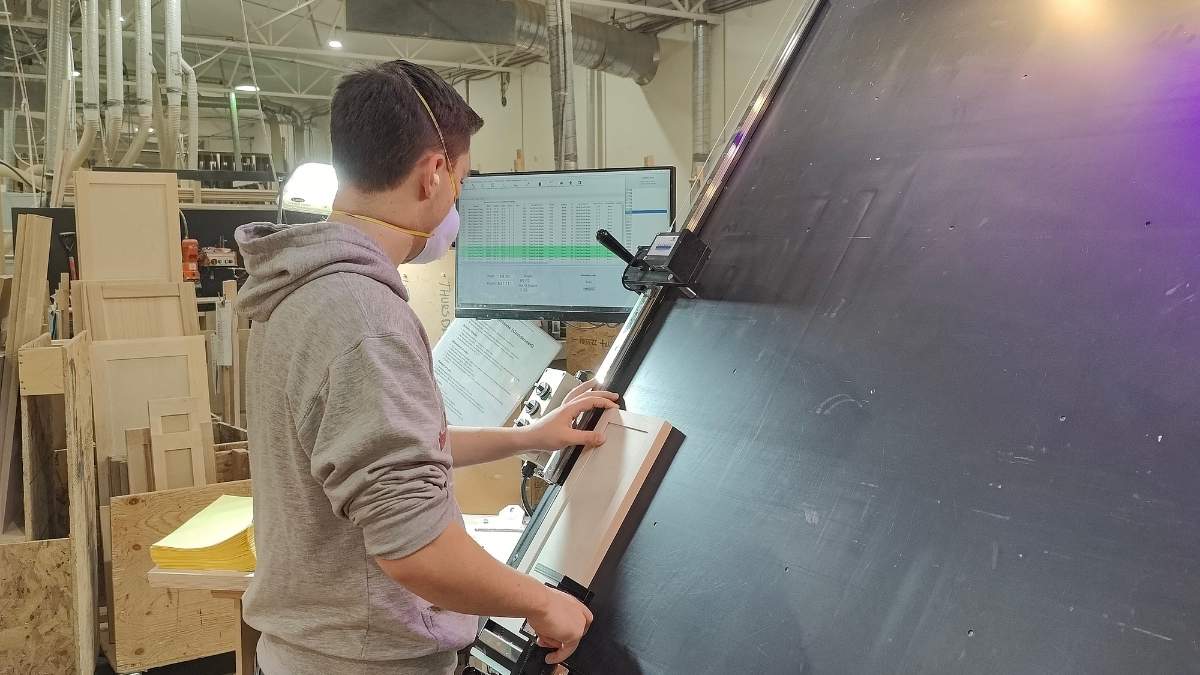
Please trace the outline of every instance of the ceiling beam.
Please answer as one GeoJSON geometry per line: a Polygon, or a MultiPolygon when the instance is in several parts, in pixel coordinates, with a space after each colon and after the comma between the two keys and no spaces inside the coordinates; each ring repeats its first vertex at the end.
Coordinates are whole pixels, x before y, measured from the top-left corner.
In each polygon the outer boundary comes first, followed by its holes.
{"type": "Polygon", "coordinates": [[[291,8],[278,13],[277,15],[261,24],[259,24],[255,27],[260,30],[289,15],[299,10],[318,2],[318,0],[306,0],[291,8]]]}
{"type": "MultiPolygon", "coordinates": [[[[257,94],[263,97],[319,101],[328,101],[331,97],[330,95],[299,93],[280,91],[261,91],[257,94]]],[[[216,98],[227,99],[231,89],[219,87],[201,86],[197,90],[200,96],[216,98]]],[[[47,77],[42,74],[34,74],[26,73],[22,75],[26,80],[37,81],[44,81],[47,77]]],[[[18,73],[10,71],[0,71],[0,79],[18,79],[18,73]]],[[[135,86],[135,81],[124,81],[125,86],[135,86]]],[[[44,117],[43,113],[30,112],[36,118],[44,117]]],[[[254,92],[237,92],[241,96],[250,96],[254,92]]]]}
{"type": "MultiPolygon", "coordinates": [[[[253,52],[283,54],[291,56],[312,56],[340,61],[373,62],[384,62],[394,60],[394,55],[346,52],[332,50],[304,48],[253,42],[249,43],[253,52]]],[[[516,72],[516,68],[483,64],[428,59],[410,58],[411,62],[433,68],[459,69],[488,72],[516,72]]],[[[244,48],[246,41],[233,38],[224,38],[193,36],[183,35],[182,40],[183,44],[208,46],[222,48],[244,48]]],[[[11,21],[11,26],[44,32],[49,29],[46,23],[26,21],[11,21]]],[[[155,42],[161,42],[165,39],[161,33],[154,33],[152,36],[155,42]]],[[[134,31],[123,31],[123,35],[128,38],[136,37],[134,31]]],[[[598,2],[602,0],[572,0],[576,2],[598,2]]],[[[332,64],[320,64],[325,67],[338,68],[332,64]]],[[[72,26],[72,32],[78,33],[80,28],[72,26]]]]}
{"type": "Polygon", "coordinates": [[[589,5],[643,14],[663,16],[687,19],[695,21],[701,21],[712,24],[720,24],[722,20],[720,15],[714,14],[684,11],[667,7],[659,7],[612,0],[571,0],[572,4],[579,5],[589,5]]]}

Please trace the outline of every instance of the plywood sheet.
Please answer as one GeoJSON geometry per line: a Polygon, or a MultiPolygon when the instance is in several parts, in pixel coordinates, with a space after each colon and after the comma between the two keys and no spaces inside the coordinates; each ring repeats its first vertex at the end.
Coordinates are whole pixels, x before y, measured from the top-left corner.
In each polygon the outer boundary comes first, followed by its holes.
{"type": "Polygon", "coordinates": [[[84,330],[62,345],[64,382],[64,391],[70,533],[73,566],[76,642],[81,675],[91,675],[96,651],[97,606],[99,583],[97,578],[99,529],[97,521],[97,474],[94,439],[90,359],[90,337],[84,330]]]}
{"type": "Polygon", "coordinates": [[[109,616],[115,637],[116,669],[121,672],[134,671],[234,650],[239,628],[231,601],[218,599],[203,591],[179,591],[151,588],[146,575],[153,566],[149,551],[152,545],[224,494],[250,496],[250,480],[113,498],[110,509],[112,546],[113,614],[109,616]]]}
{"type": "Polygon", "coordinates": [[[0,612],[0,672],[26,675],[59,675],[76,672],[76,646],[72,624],[73,608],[73,576],[70,541],[62,538],[0,545],[0,590],[4,611],[0,612]]]}
{"type": "Polygon", "coordinates": [[[569,324],[566,330],[565,348],[566,354],[566,370],[573,375],[580,370],[597,370],[611,347],[621,327],[620,325],[606,324],[569,324]]]}
{"type": "Polygon", "coordinates": [[[409,294],[409,305],[414,311],[429,337],[430,345],[435,345],[454,319],[455,291],[455,252],[451,251],[433,263],[418,265],[414,264],[400,265],[398,270],[409,294]]]}
{"type": "MultiPolygon", "coordinates": [[[[108,497],[108,457],[125,457],[126,430],[149,427],[147,403],[156,399],[195,397],[208,410],[208,388],[206,359],[203,336],[104,341],[92,343],[92,388],[95,405],[95,423],[98,464],[103,472],[99,479],[101,503],[108,497]]],[[[146,485],[147,478],[139,472],[135,459],[129,463],[130,484],[146,485]]],[[[202,432],[206,448],[211,449],[211,425],[205,424],[202,432]]],[[[209,475],[206,479],[211,483],[216,475],[209,475]]]]}
{"type": "Polygon", "coordinates": [[[182,282],[182,260],[177,179],[174,174],[89,171],[81,170],[76,173],[76,233],[81,277],[84,281],[134,279],[182,282]]]}
{"type": "Polygon", "coordinates": [[[8,357],[4,359],[0,373],[0,530],[17,521],[22,505],[22,476],[18,469],[17,420],[19,389],[16,354],[19,346],[37,337],[42,330],[51,226],[50,219],[39,216],[21,215],[18,222],[16,263],[4,351],[8,357]]]}
{"type": "Polygon", "coordinates": [[[521,504],[520,489],[521,478],[520,467],[521,462],[515,458],[507,458],[502,460],[454,469],[453,476],[455,497],[463,513],[474,514],[496,514],[506,506],[521,504]]]}
{"type": "Polygon", "coordinates": [[[145,281],[83,281],[76,283],[82,287],[83,303],[81,310],[82,326],[88,330],[94,340],[131,339],[137,338],[190,336],[200,334],[194,284],[185,282],[145,281]]]}
{"type": "Polygon", "coordinates": [[[61,347],[52,344],[48,333],[22,346],[18,352],[18,371],[21,395],[50,395],[63,393],[63,383],[61,347]]]}

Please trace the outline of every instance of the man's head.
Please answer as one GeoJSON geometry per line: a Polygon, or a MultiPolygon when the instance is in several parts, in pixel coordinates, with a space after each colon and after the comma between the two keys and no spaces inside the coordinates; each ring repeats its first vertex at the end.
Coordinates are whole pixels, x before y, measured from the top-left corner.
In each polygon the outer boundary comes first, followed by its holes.
{"type": "Polygon", "coordinates": [[[346,76],[336,88],[331,107],[331,131],[332,161],[339,179],[339,199],[388,205],[381,209],[395,212],[374,217],[422,232],[430,232],[445,217],[458,193],[458,184],[468,175],[470,138],[484,123],[449,84],[427,68],[400,60],[375,65],[346,76]]]}

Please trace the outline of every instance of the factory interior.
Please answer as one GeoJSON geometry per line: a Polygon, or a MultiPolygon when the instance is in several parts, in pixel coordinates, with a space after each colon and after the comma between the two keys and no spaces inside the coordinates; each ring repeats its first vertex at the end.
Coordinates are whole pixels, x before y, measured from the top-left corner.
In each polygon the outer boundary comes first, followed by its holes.
{"type": "Polygon", "coordinates": [[[1200,674],[1200,61],[1200,4],[1193,0],[0,0],[0,608],[0,675],[371,675],[1040,674],[1200,674]]]}

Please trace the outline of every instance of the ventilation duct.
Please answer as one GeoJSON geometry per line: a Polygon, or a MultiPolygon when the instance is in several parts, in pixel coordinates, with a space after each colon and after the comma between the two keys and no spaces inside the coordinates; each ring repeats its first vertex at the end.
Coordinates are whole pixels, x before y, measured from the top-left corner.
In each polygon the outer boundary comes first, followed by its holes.
{"type": "MultiPolygon", "coordinates": [[[[544,4],[523,0],[461,0],[451,3],[440,0],[348,0],[346,7],[346,30],[421,38],[510,46],[545,55],[549,48],[546,12],[544,4]]],[[[572,17],[574,63],[587,68],[633,79],[640,84],[648,84],[656,75],[659,57],[659,45],[657,36],[629,31],[578,15],[572,17]]]]}

